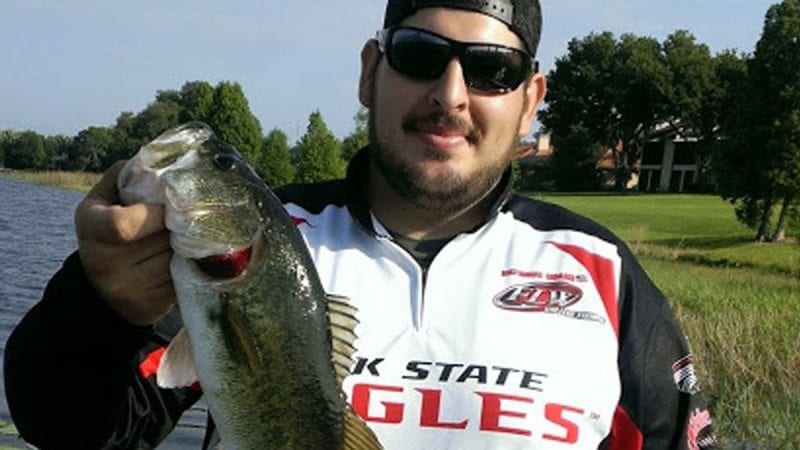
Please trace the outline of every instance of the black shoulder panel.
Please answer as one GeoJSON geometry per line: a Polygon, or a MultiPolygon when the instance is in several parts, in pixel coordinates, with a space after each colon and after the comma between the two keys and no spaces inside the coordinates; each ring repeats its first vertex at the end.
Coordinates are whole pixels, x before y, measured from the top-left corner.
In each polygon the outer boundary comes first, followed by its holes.
{"type": "Polygon", "coordinates": [[[541,231],[564,230],[580,231],[595,236],[612,243],[619,244],[621,240],[605,227],[592,220],[580,215],[560,206],[518,195],[512,195],[502,210],[510,212],[519,220],[529,224],[536,229],[541,231]]]}
{"type": "Polygon", "coordinates": [[[342,206],[346,205],[345,180],[334,180],[309,184],[289,184],[276,189],[275,193],[284,204],[293,203],[298,205],[310,212],[316,214],[320,213],[324,208],[331,205],[342,206]]]}

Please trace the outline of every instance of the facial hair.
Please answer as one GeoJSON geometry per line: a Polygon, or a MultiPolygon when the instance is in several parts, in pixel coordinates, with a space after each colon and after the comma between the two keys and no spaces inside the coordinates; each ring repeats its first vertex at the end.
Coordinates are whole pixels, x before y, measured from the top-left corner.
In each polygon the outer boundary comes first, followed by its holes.
{"type": "MultiPolygon", "coordinates": [[[[399,153],[405,150],[397,147],[390,142],[382,142],[376,130],[378,120],[375,114],[370,114],[368,124],[372,155],[374,165],[383,176],[392,190],[401,198],[421,211],[436,212],[445,215],[464,211],[486,197],[497,184],[505,170],[512,162],[515,149],[518,143],[518,137],[499,150],[503,156],[482,167],[475,173],[469,176],[452,171],[432,177],[426,175],[423,168],[401,158],[399,153]]],[[[406,134],[422,127],[430,126],[450,130],[455,130],[465,135],[468,142],[474,145],[482,139],[482,132],[459,117],[450,115],[440,110],[423,116],[413,115],[403,120],[402,129],[406,134]]],[[[432,159],[441,160],[448,156],[429,150],[425,156],[432,159]]]]}

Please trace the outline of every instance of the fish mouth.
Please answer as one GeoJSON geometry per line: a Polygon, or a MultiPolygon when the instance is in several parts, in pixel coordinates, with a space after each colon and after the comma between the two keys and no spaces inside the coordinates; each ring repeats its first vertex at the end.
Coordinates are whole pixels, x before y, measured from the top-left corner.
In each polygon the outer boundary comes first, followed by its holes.
{"type": "Polygon", "coordinates": [[[245,273],[250,263],[252,256],[253,246],[229,253],[208,256],[208,257],[192,259],[198,269],[204,274],[213,280],[222,281],[237,278],[245,273]]]}
{"type": "Polygon", "coordinates": [[[225,282],[243,277],[257,256],[261,232],[260,228],[254,231],[252,237],[248,239],[236,239],[232,241],[227,239],[219,233],[204,233],[191,225],[191,220],[180,222],[168,220],[167,228],[170,232],[171,246],[174,252],[174,259],[181,260],[189,264],[184,266],[197,276],[211,282],[225,282]]]}

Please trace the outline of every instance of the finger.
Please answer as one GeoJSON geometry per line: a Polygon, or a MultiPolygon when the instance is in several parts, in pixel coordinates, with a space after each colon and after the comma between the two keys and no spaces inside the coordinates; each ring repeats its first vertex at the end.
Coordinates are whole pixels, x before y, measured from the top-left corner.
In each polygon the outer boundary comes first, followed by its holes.
{"type": "Polygon", "coordinates": [[[115,163],[104,172],[101,178],[92,188],[87,195],[87,198],[96,199],[99,203],[109,205],[114,203],[118,203],[118,193],[116,181],[119,173],[125,165],[128,160],[120,160],[115,163]]]}
{"type": "Polygon", "coordinates": [[[76,228],[79,239],[90,239],[107,243],[126,243],[136,241],[165,229],[163,205],[147,204],[142,203],[126,206],[105,204],[103,200],[87,197],[79,206],[76,212],[76,228]]]}
{"type": "Polygon", "coordinates": [[[151,325],[159,321],[172,310],[176,302],[175,292],[171,281],[155,286],[143,288],[137,292],[137,296],[136,301],[122,302],[111,305],[116,311],[130,322],[139,325],[151,325]]]}
{"type": "Polygon", "coordinates": [[[155,255],[136,264],[132,269],[137,275],[135,280],[131,280],[145,288],[153,288],[172,281],[169,265],[172,255],[172,251],[166,251],[155,255]]]}
{"type": "Polygon", "coordinates": [[[153,258],[162,257],[167,259],[167,264],[172,257],[173,253],[170,243],[170,233],[166,230],[162,230],[144,238],[130,246],[137,249],[136,253],[131,258],[133,265],[142,264],[153,258]]]}
{"type": "Polygon", "coordinates": [[[126,164],[126,160],[121,160],[112,165],[102,176],[79,205],[75,214],[75,222],[79,239],[87,238],[109,243],[123,243],[137,240],[164,229],[164,216],[163,205],[139,204],[127,206],[118,205],[119,201],[116,181],[120,173],[126,164]]]}
{"type": "Polygon", "coordinates": [[[112,206],[108,218],[108,226],[113,232],[112,236],[119,239],[124,242],[136,241],[153,235],[157,233],[165,231],[165,213],[164,206],[157,204],[138,203],[128,206],[120,206],[116,205],[112,206]]]}

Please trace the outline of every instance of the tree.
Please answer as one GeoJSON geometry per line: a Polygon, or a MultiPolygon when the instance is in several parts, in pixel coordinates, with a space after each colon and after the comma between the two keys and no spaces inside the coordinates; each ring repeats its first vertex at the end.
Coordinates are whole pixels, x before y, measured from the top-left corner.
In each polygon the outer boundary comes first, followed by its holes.
{"type": "Polygon", "coordinates": [[[594,140],[586,128],[580,124],[576,124],[569,127],[559,140],[558,151],[553,153],[546,170],[556,189],[560,191],[588,191],[597,189],[601,182],[600,175],[596,168],[597,162],[606,150],[594,140]]]}
{"type": "Polygon", "coordinates": [[[711,152],[717,139],[723,111],[719,109],[719,98],[723,81],[717,78],[717,68],[718,60],[712,56],[708,46],[696,43],[694,36],[685,30],[679,30],[669,36],[663,44],[664,57],[671,76],[667,91],[667,108],[665,116],[673,131],[684,137],[698,138],[699,144],[695,148],[695,163],[698,169],[695,173],[695,182],[700,181],[701,173],[705,176],[709,171],[711,152]]]}
{"type": "Polygon", "coordinates": [[[2,130],[0,133],[0,167],[6,167],[5,156],[7,151],[11,149],[16,137],[18,133],[13,130],[2,130]]]}
{"type": "Polygon", "coordinates": [[[262,149],[262,130],[259,122],[250,110],[248,102],[239,84],[232,82],[225,81],[220,83],[215,87],[212,112],[208,119],[208,123],[222,140],[234,146],[251,166],[256,166],[262,149]]]}
{"type": "Polygon", "coordinates": [[[68,153],[72,143],[72,138],[62,135],[46,136],[45,139],[45,152],[47,156],[48,168],[59,170],[64,170],[68,169],[68,153]]]}
{"type": "Polygon", "coordinates": [[[5,149],[5,158],[4,162],[5,166],[14,169],[18,169],[37,170],[46,168],[48,163],[45,147],[45,140],[43,136],[33,131],[28,130],[20,133],[15,133],[5,149]]]}
{"type": "Polygon", "coordinates": [[[666,94],[670,81],[670,74],[660,51],[660,45],[655,39],[627,34],[622,36],[618,49],[617,59],[619,63],[616,72],[615,97],[618,101],[612,109],[612,142],[617,144],[609,146],[614,152],[615,175],[615,185],[618,190],[625,189],[634,167],[641,159],[644,147],[656,125],[663,121],[668,111],[666,94]]]}
{"type": "Polygon", "coordinates": [[[791,214],[795,214],[800,197],[800,73],[796,70],[800,63],[800,0],[785,0],[767,9],[762,35],[757,44],[753,58],[749,61],[747,83],[740,92],[738,107],[726,126],[729,140],[726,146],[718,151],[715,159],[719,174],[721,196],[735,205],[738,219],[756,229],[756,241],[782,241],[785,236],[785,230],[791,214]],[[777,225],[771,227],[774,207],[779,207],[777,225]]]}
{"type": "Polygon", "coordinates": [[[259,176],[271,187],[277,187],[293,181],[295,174],[295,169],[292,165],[290,151],[286,134],[276,127],[265,137],[262,151],[255,169],[259,176]]]}
{"type": "Polygon", "coordinates": [[[599,34],[592,34],[582,39],[574,39],[569,43],[567,55],[556,60],[556,67],[548,76],[547,109],[540,112],[539,117],[547,131],[551,133],[555,151],[569,151],[580,156],[575,164],[582,164],[580,171],[586,174],[594,164],[584,159],[588,150],[576,153],[575,149],[565,150],[578,142],[591,143],[590,150],[599,147],[613,150],[616,185],[619,190],[624,188],[654,127],[665,115],[666,94],[670,79],[669,70],[662,57],[660,44],[655,39],[625,34],[618,42],[611,32],[599,34]],[[569,133],[580,130],[580,137],[570,137],[569,133]],[[566,141],[571,143],[564,147],[566,141]]]}
{"type": "Polygon", "coordinates": [[[160,91],[155,101],[150,103],[146,108],[133,117],[131,125],[130,137],[140,142],[140,145],[152,140],[166,130],[175,127],[180,123],[179,118],[181,107],[173,95],[164,95],[165,91],[160,91]]]}
{"type": "Polygon", "coordinates": [[[182,109],[180,115],[180,122],[183,123],[191,121],[198,121],[209,122],[214,104],[214,89],[208,82],[202,81],[191,81],[184,84],[180,91],[180,102],[182,109]]]}
{"type": "MultiPolygon", "coordinates": [[[[173,90],[157,91],[155,100],[147,105],[143,110],[136,114],[128,111],[120,113],[116,120],[115,125],[110,130],[112,137],[111,142],[100,156],[99,163],[99,170],[104,170],[118,160],[132,157],[141,146],[151,141],[166,130],[177,126],[180,122],[179,117],[181,110],[178,92],[173,90]]],[[[74,163],[79,166],[84,164],[79,161],[74,163]]]]}
{"type": "MultiPolygon", "coordinates": [[[[555,69],[548,74],[547,108],[539,112],[539,119],[544,126],[544,130],[551,134],[551,141],[554,147],[554,153],[550,168],[553,176],[565,175],[556,181],[557,188],[570,189],[571,180],[569,175],[576,171],[580,173],[594,173],[597,160],[587,161],[584,152],[596,145],[613,145],[614,94],[613,89],[617,43],[612,33],[607,32],[599,34],[592,34],[582,39],[574,39],[569,42],[567,55],[556,60],[555,69]],[[581,135],[578,140],[573,135],[577,129],[581,135]],[[557,171],[567,169],[566,175],[557,171]]],[[[596,180],[598,176],[592,175],[590,180],[596,180]]],[[[600,185],[587,186],[594,189],[600,185]]]]}
{"type": "Polygon", "coordinates": [[[670,78],[666,91],[668,101],[666,105],[666,117],[675,131],[692,133],[705,128],[713,128],[719,124],[716,120],[705,121],[703,103],[707,96],[713,91],[716,86],[714,60],[711,55],[709,48],[703,44],[696,44],[694,35],[684,30],[679,30],[669,36],[663,44],[664,59],[670,74],[670,78]]]}
{"type": "Polygon", "coordinates": [[[125,111],[118,116],[112,129],[113,135],[113,144],[108,147],[106,151],[106,157],[103,163],[106,168],[118,160],[130,158],[137,152],[140,146],[147,142],[146,136],[137,136],[134,128],[142,127],[136,123],[138,118],[131,112],[125,111]]]}
{"type": "Polygon", "coordinates": [[[708,185],[712,185],[719,191],[719,181],[728,176],[720,177],[719,167],[714,160],[714,154],[719,152],[727,146],[730,141],[729,130],[732,115],[740,113],[739,109],[743,99],[742,93],[746,90],[748,55],[739,54],[734,50],[727,50],[713,56],[714,76],[714,82],[711,90],[704,94],[701,105],[701,124],[697,126],[701,131],[701,138],[704,144],[696,156],[696,163],[699,171],[698,182],[708,185]]]}
{"type": "Polygon", "coordinates": [[[355,130],[342,141],[342,156],[344,160],[349,161],[359,150],[367,145],[369,141],[368,131],[369,115],[369,110],[363,107],[361,107],[354,117],[354,121],[356,125],[355,130]]]}
{"type": "Polygon", "coordinates": [[[327,127],[319,111],[315,111],[310,115],[306,133],[302,136],[298,145],[298,161],[297,182],[312,182],[340,178],[344,175],[345,170],[340,151],[340,144],[327,127]]]}
{"type": "Polygon", "coordinates": [[[114,145],[114,136],[112,128],[100,127],[89,127],[79,132],[75,137],[68,152],[73,169],[80,170],[98,172],[105,169],[104,162],[108,160],[106,154],[109,148],[114,145]]]}

